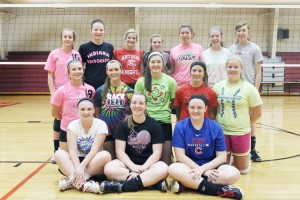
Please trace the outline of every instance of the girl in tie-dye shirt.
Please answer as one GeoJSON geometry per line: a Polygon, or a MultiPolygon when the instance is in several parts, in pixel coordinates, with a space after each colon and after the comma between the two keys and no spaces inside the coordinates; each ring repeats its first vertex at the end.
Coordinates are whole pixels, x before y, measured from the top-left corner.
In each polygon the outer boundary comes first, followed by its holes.
{"type": "Polygon", "coordinates": [[[101,119],[107,123],[109,136],[108,134],[104,145],[104,149],[110,152],[113,158],[115,158],[114,140],[112,136],[118,124],[128,116],[130,112],[130,107],[129,109],[130,102],[133,92],[131,88],[121,81],[122,65],[116,60],[112,60],[107,63],[106,68],[106,72],[108,76],[105,82],[105,84],[98,88],[95,95],[95,106],[96,110],[95,115],[96,117],[101,119]]]}

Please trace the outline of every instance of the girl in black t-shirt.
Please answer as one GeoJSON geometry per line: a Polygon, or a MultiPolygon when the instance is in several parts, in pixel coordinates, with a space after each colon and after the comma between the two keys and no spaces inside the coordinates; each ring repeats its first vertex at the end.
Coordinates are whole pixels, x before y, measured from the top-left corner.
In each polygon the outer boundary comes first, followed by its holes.
{"type": "Polygon", "coordinates": [[[85,67],[84,76],[84,82],[94,87],[95,91],[102,85],[103,85],[107,76],[106,71],[106,65],[112,58],[114,48],[112,44],[104,41],[105,29],[104,22],[96,18],[91,24],[91,33],[92,39],[89,43],[81,44],[79,48],[79,52],[81,56],[85,67]]]}
{"type": "Polygon", "coordinates": [[[100,186],[100,193],[125,192],[139,191],[145,187],[150,187],[167,192],[167,185],[165,180],[168,175],[167,171],[168,167],[164,162],[160,161],[162,153],[162,149],[164,141],[164,138],[160,124],[146,114],[146,98],[144,94],[139,93],[135,93],[132,98],[130,106],[133,115],[128,116],[125,121],[120,123],[114,134],[117,159],[110,162],[105,166],[104,172],[108,179],[115,180],[110,182],[106,181],[102,182],[100,186]]]}

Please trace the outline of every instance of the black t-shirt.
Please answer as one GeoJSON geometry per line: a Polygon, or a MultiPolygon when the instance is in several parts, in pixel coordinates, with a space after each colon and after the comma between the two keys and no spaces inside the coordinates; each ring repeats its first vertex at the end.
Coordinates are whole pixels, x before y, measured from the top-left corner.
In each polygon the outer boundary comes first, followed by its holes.
{"type": "Polygon", "coordinates": [[[136,124],[133,130],[128,129],[127,120],[120,123],[114,133],[114,138],[119,140],[126,141],[126,147],[125,152],[129,157],[134,164],[140,165],[144,164],[147,160],[153,153],[152,145],[155,144],[164,143],[165,141],[162,129],[159,123],[152,118],[147,116],[145,121],[141,124],[136,124]]]}
{"type": "Polygon", "coordinates": [[[103,85],[107,76],[106,71],[106,65],[112,58],[114,47],[110,43],[104,42],[100,45],[97,45],[90,41],[90,42],[80,45],[79,50],[79,52],[82,58],[82,61],[86,63],[86,66],[84,74],[84,82],[89,84],[93,86],[96,91],[101,85],[103,85]]]}

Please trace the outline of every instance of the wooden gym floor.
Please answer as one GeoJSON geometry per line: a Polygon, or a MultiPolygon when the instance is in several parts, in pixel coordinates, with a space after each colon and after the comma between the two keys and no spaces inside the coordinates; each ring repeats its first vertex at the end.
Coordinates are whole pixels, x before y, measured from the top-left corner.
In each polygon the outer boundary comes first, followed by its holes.
{"type": "MultiPolygon", "coordinates": [[[[216,197],[201,195],[194,192],[190,191],[177,195],[151,190],[146,190],[134,193],[110,194],[99,195],[99,194],[84,193],[72,190],[60,192],[58,188],[58,180],[62,177],[57,170],[57,165],[50,164],[49,160],[52,154],[53,149],[52,138],[52,123],[53,119],[50,115],[49,95],[0,95],[0,103],[6,106],[0,106],[0,199],[28,199],[32,200],[45,199],[155,199],[221,199],[216,197]]],[[[241,176],[241,179],[235,184],[243,189],[245,200],[268,199],[300,199],[300,174],[299,170],[300,162],[300,97],[263,96],[263,116],[256,125],[257,129],[257,149],[264,161],[260,163],[252,163],[250,174],[241,176]]]]}

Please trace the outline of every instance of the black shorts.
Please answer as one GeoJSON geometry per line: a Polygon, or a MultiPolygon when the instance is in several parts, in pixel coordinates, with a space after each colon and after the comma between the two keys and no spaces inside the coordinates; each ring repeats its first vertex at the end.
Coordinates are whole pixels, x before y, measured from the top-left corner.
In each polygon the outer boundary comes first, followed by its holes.
{"type": "Polygon", "coordinates": [[[159,122],[162,128],[164,135],[166,141],[171,141],[172,139],[172,125],[171,123],[167,123],[159,122]]]}
{"type": "Polygon", "coordinates": [[[114,141],[115,140],[112,135],[107,135],[105,141],[106,142],[110,141],[114,141]]]}
{"type": "Polygon", "coordinates": [[[61,142],[67,142],[67,132],[63,130],[60,129],[60,133],[59,140],[61,142]]]}
{"type": "Polygon", "coordinates": [[[127,83],[127,87],[128,86],[134,90],[135,86],[136,83],[127,83]]]}
{"type": "Polygon", "coordinates": [[[60,126],[61,120],[55,119],[54,120],[53,127],[53,131],[60,132],[60,126]]]}

